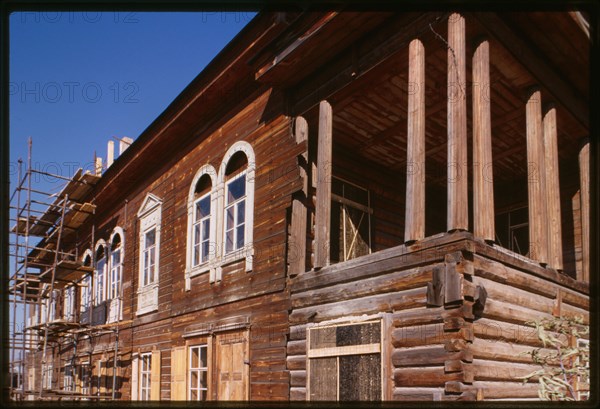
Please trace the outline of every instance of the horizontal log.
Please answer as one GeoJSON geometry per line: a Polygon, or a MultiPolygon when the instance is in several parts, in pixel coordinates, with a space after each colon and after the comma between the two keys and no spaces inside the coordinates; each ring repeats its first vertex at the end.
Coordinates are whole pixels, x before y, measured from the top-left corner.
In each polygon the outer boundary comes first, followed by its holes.
{"type": "Polygon", "coordinates": [[[443,345],[436,345],[432,346],[402,349],[395,349],[392,353],[392,362],[395,367],[429,366],[437,366],[444,365],[446,361],[455,360],[472,361],[473,357],[472,353],[468,350],[464,350],[455,352],[450,352],[445,349],[443,345]]]}
{"type": "Polygon", "coordinates": [[[537,347],[543,346],[536,333],[535,328],[530,326],[514,324],[485,318],[482,318],[473,323],[473,328],[475,339],[480,338],[491,340],[491,341],[498,340],[510,343],[515,343],[537,347]]]}
{"type": "Polygon", "coordinates": [[[444,260],[445,254],[459,250],[471,248],[470,241],[466,240],[470,235],[462,233],[444,234],[425,239],[409,247],[402,245],[383,250],[348,261],[335,264],[325,267],[318,271],[313,271],[300,274],[291,280],[291,292],[295,293],[346,282],[354,281],[372,276],[402,269],[408,269],[424,265],[437,263],[444,260]]]}
{"type": "Polygon", "coordinates": [[[439,265],[420,267],[408,270],[393,272],[359,281],[341,284],[308,292],[292,295],[292,306],[294,309],[314,305],[322,304],[330,302],[346,300],[376,294],[402,291],[425,286],[432,278],[432,269],[443,264],[437,264],[439,265]]]}
{"type": "MultiPolygon", "coordinates": [[[[462,328],[458,331],[445,331],[443,323],[436,324],[425,324],[409,327],[405,327],[393,329],[391,335],[392,345],[397,348],[403,348],[439,344],[445,344],[454,340],[471,341],[474,335],[471,328],[462,328]]],[[[452,347],[450,350],[454,350],[452,347]]]]}
{"type": "Polygon", "coordinates": [[[442,387],[447,381],[463,381],[465,377],[464,372],[458,372],[446,373],[443,366],[442,367],[414,368],[396,368],[393,372],[393,378],[396,386],[402,387],[419,386],[442,387]]]}
{"type": "MultiPolygon", "coordinates": [[[[497,361],[502,361],[522,363],[531,363],[531,355],[527,355],[528,352],[532,351],[533,347],[525,345],[520,345],[516,343],[510,343],[492,339],[484,339],[479,337],[474,339],[470,349],[474,359],[481,359],[497,361]]],[[[541,353],[547,353],[553,351],[549,349],[543,349],[541,353]]]]}
{"type": "Polygon", "coordinates": [[[392,400],[397,401],[439,401],[444,393],[443,388],[423,388],[415,387],[411,388],[407,387],[394,387],[392,395],[392,400]]]}
{"type": "Polygon", "coordinates": [[[538,398],[539,385],[536,383],[508,382],[475,381],[472,385],[464,385],[464,390],[480,390],[482,393],[485,400],[491,399],[510,398],[514,399],[531,398],[538,398]]]}
{"type": "Polygon", "coordinates": [[[306,338],[306,334],[307,324],[302,324],[300,325],[296,325],[290,326],[290,333],[289,338],[291,341],[300,340],[305,340],[306,338]]]}
{"type": "Polygon", "coordinates": [[[388,294],[382,294],[350,300],[297,309],[290,314],[290,323],[298,323],[312,321],[316,322],[356,314],[365,314],[375,312],[383,312],[424,306],[426,302],[426,287],[414,289],[388,294]]]}
{"type": "Polygon", "coordinates": [[[306,387],[306,370],[292,370],[294,371],[290,371],[290,385],[293,387],[306,387]]]}
{"type": "Polygon", "coordinates": [[[287,369],[291,371],[292,370],[306,370],[306,355],[299,355],[297,356],[288,356],[286,360],[287,364],[287,369]]]}
{"type": "Polygon", "coordinates": [[[554,299],[529,292],[512,286],[508,284],[503,284],[481,277],[474,277],[472,282],[485,288],[487,295],[487,299],[492,299],[516,305],[549,314],[551,314],[554,304],[554,299]]]}
{"type": "Polygon", "coordinates": [[[289,400],[289,383],[260,383],[256,382],[251,384],[251,400],[289,400]]]}
{"type": "Polygon", "coordinates": [[[425,323],[431,324],[444,322],[445,318],[459,317],[463,315],[460,309],[451,309],[447,310],[442,307],[430,308],[432,307],[427,307],[423,308],[418,308],[395,312],[391,315],[392,321],[392,326],[398,328],[410,326],[425,323]]]}
{"type": "Polygon", "coordinates": [[[306,400],[306,388],[304,387],[291,387],[290,390],[290,400],[295,401],[302,401],[306,400]]]}
{"type": "MultiPolygon", "coordinates": [[[[527,272],[526,276],[533,278],[537,277],[585,295],[589,294],[589,287],[587,283],[578,281],[566,275],[553,270],[544,268],[532,261],[522,256],[516,255],[509,251],[498,246],[491,246],[479,241],[474,240],[469,242],[473,249],[474,253],[484,256],[485,258],[494,260],[507,266],[527,272]]],[[[526,285],[525,289],[529,288],[526,285]]]]}
{"type": "Polygon", "coordinates": [[[527,322],[539,320],[546,318],[552,318],[551,314],[533,310],[509,303],[487,298],[483,313],[483,317],[505,322],[517,324],[523,324],[527,322]]]}
{"type": "MultiPolygon", "coordinates": [[[[478,359],[474,359],[472,364],[475,380],[488,381],[507,381],[518,382],[520,378],[540,369],[540,365],[510,362],[494,361],[478,359]]],[[[533,377],[529,382],[537,382],[537,377],[533,377]]]]}
{"type": "Polygon", "coordinates": [[[295,340],[293,341],[289,341],[287,345],[287,354],[288,356],[299,355],[305,355],[306,353],[306,340],[295,340]]]}

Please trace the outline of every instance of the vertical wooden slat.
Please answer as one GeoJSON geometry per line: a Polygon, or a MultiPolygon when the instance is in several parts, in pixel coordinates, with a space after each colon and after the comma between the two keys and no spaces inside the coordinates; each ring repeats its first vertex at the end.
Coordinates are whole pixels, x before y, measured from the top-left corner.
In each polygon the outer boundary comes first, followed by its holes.
{"type": "Polygon", "coordinates": [[[326,101],[321,101],[319,108],[317,171],[316,205],[315,216],[315,253],[314,268],[321,268],[330,264],[330,231],[331,209],[331,189],[332,167],[332,106],[326,101]]]}
{"type": "Polygon", "coordinates": [[[161,396],[161,350],[153,350],[151,357],[151,385],[150,396],[151,400],[160,400],[161,396]]]}
{"type": "Polygon", "coordinates": [[[526,120],[528,175],[529,223],[529,257],[543,264],[547,264],[548,260],[547,220],[547,212],[545,188],[545,157],[543,143],[542,112],[541,107],[541,94],[539,90],[535,90],[531,95],[526,105],[526,120]]]}
{"type": "Polygon", "coordinates": [[[473,210],[474,236],[492,242],[495,238],[493,181],[492,152],[491,116],[490,97],[489,56],[489,41],[483,40],[477,47],[474,54],[472,67],[473,75],[473,87],[472,91],[473,107],[473,210]]]}
{"type": "Polygon", "coordinates": [[[408,101],[407,140],[407,175],[405,221],[405,243],[410,243],[424,238],[425,234],[425,52],[421,40],[415,39],[409,45],[408,101]]]}
{"type": "Polygon", "coordinates": [[[135,401],[138,400],[139,385],[138,381],[139,369],[139,361],[138,354],[133,354],[132,360],[131,373],[131,400],[135,401]]]}
{"type": "MultiPolygon", "coordinates": [[[[308,195],[308,182],[307,171],[304,166],[308,166],[308,153],[306,150],[301,156],[302,163],[299,163],[300,176],[303,181],[302,197],[294,197],[292,204],[292,212],[289,261],[290,265],[290,275],[293,276],[301,273],[306,270],[306,241],[307,209],[304,201],[308,195]]],[[[307,140],[308,132],[308,128],[307,121],[302,117],[297,117],[295,121],[295,138],[297,144],[303,143],[307,140]]]]}
{"type": "Polygon", "coordinates": [[[578,279],[589,283],[589,266],[590,260],[589,256],[590,252],[590,155],[589,151],[590,147],[589,140],[586,140],[579,153],[580,187],[580,205],[582,240],[582,270],[581,275],[578,279]]]}
{"type": "Polygon", "coordinates": [[[171,400],[187,400],[187,385],[186,381],[187,365],[187,348],[183,346],[181,347],[174,347],[171,352],[171,400]]]}
{"type": "Polygon", "coordinates": [[[459,14],[455,13],[449,16],[448,25],[448,110],[447,114],[448,130],[448,170],[448,196],[447,231],[468,230],[468,188],[467,165],[467,124],[466,101],[466,72],[465,49],[465,19],[459,14]]]}
{"type": "Polygon", "coordinates": [[[560,199],[559,172],[557,142],[557,132],[556,109],[552,106],[545,115],[543,119],[543,133],[545,156],[546,194],[546,198],[548,217],[548,262],[550,266],[558,270],[563,270],[562,237],[560,199]]]}

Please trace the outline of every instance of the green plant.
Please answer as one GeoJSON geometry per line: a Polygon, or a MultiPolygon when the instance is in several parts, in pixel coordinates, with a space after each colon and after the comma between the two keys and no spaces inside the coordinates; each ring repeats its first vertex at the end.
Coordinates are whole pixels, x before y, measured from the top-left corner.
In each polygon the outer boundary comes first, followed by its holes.
{"type": "Polygon", "coordinates": [[[577,341],[584,335],[589,333],[589,326],[584,325],[582,317],[556,317],[558,318],[546,319],[526,323],[535,327],[538,338],[542,341],[544,348],[537,348],[523,354],[531,355],[533,363],[539,364],[542,368],[521,378],[524,384],[533,378],[537,377],[539,384],[538,394],[541,400],[564,401],[580,400],[576,386],[582,380],[589,380],[589,348],[587,344],[583,345],[577,341]]]}

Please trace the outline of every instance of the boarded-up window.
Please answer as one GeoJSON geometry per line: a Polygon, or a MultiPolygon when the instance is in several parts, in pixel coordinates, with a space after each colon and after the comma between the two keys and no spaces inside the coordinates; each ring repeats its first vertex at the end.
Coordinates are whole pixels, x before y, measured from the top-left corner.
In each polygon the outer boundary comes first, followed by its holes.
{"type": "Polygon", "coordinates": [[[369,191],[350,183],[334,177],[332,181],[331,229],[331,247],[330,256],[332,262],[345,261],[371,253],[371,212],[369,191]]]}
{"type": "Polygon", "coordinates": [[[308,349],[309,367],[309,400],[381,400],[382,396],[381,361],[381,322],[358,323],[311,328],[309,332],[308,349]]]}

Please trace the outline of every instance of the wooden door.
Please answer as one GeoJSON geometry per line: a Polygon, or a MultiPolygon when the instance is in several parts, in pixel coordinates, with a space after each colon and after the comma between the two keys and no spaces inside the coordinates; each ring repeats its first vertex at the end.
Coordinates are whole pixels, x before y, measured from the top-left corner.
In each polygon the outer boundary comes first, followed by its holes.
{"type": "Polygon", "coordinates": [[[216,356],[216,380],[217,400],[248,400],[248,366],[246,364],[248,357],[248,335],[247,331],[238,331],[219,334],[215,338],[216,356]]]}

